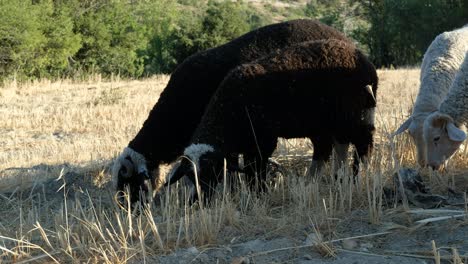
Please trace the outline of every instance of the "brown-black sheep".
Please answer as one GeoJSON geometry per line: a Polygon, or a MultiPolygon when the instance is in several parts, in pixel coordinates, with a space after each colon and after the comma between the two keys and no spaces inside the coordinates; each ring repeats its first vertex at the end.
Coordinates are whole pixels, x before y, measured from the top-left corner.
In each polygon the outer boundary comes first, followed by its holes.
{"type": "Polygon", "coordinates": [[[198,124],[211,97],[220,83],[231,69],[243,63],[252,61],[273,52],[296,43],[305,41],[332,38],[352,42],[340,32],[315,20],[301,19],[266,26],[250,32],[221,46],[198,53],[188,58],[175,69],[165,89],[138,133],[115,161],[112,171],[112,178],[117,191],[124,190],[125,186],[129,186],[132,203],[138,201],[138,193],[140,189],[147,191],[146,180],[151,179],[153,187],[160,163],[171,163],[180,155],[188,144],[193,133],[198,124]]]}
{"type": "MultiPolygon", "coordinates": [[[[310,138],[315,146],[319,146],[321,152],[314,152],[314,159],[327,159],[331,154],[333,142],[344,144],[353,144],[359,157],[366,159],[373,145],[375,97],[377,90],[378,77],[374,65],[354,45],[343,41],[331,39],[305,42],[290,47],[254,62],[241,65],[230,72],[213,95],[184,155],[195,163],[201,188],[208,199],[212,189],[217,183],[222,172],[224,157],[229,162],[239,154],[244,154],[245,163],[254,166],[247,166],[246,172],[250,179],[256,176],[263,183],[268,159],[276,147],[278,137],[289,138],[310,138]]],[[[181,164],[174,170],[168,183],[173,183],[185,175],[195,183],[192,163],[186,159],[182,159],[181,164]]]]}

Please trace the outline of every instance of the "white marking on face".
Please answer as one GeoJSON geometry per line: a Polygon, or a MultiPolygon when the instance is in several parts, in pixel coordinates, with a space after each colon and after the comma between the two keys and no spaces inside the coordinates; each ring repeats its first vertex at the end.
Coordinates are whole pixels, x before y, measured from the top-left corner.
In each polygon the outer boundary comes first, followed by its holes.
{"type": "Polygon", "coordinates": [[[427,160],[427,146],[424,140],[423,135],[423,127],[424,119],[422,118],[415,117],[412,122],[408,129],[410,136],[415,144],[416,148],[416,153],[418,164],[422,167],[426,166],[427,160]]]}
{"type": "Polygon", "coordinates": [[[115,161],[112,170],[112,180],[114,188],[118,187],[117,186],[119,169],[120,171],[122,164],[122,160],[128,157],[130,157],[131,160],[134,166],[137,173],[137,174],[142,173],[148,173],[145,157],[141,154],[128,147],[127,146],[115,161]]]}
{"type": "Polygon", "coordinates": [[[199,160],[201,156],[209,152],[214,152],[214,147],[210,145],[206,144],[192,144],[184,150],[184,155],[188,157],[196,164],[197,168],[199,168],[199,160]]]}
{"type": "Polygon", "coordinates": [[[410,136],[415,144],[416,148],[417,160],[420,166],[423,167],[427,165],[426,159],[427,151],[426,152],[427,145],[425,142],[423,135],[423,125],[425,120],[429,113],[417,113],[419,114],[414,114],[407,119],[398,129],[393,135],[394,136],[402,133],[407,130],[410,136]]]}

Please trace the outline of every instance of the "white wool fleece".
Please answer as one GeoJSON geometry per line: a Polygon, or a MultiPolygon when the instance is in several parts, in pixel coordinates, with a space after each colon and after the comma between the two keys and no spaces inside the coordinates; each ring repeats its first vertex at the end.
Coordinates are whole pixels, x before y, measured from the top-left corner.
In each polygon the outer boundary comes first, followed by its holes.
{"type": "Polygon", "coordinates": [[[464,124],[468,124],[468,50],[465,54],[465,59],[458,72],[447,96],[440,106],[439,112],[448,115],[453,118],[454,122],[459,125],[464,124]]]}
{"type": "Polygon", "coordinates": [[[468,50],[468,26],[452,31],[443,33],[437,36],[431,44],[425,54],[422,62],[420,79],[421,85],[413,110],[413,116],[423,113],[429,113],[438,109],[439,105],[443,100],[447,94],[458,70],[464,59],[466,51],[468,50]]]}
{"type": "Polygon", "coordinates": [[[197,166],[198,168],[199,164],[199,158],[203,155],[209,152],[214,152],[214,147],[210,145],[206,144],[192,144],[184,150],[184,155],[190,158],[197,166]]]}
{"type": "Polygon", "coordinates": [[[428,116],[424,123],[423,135],[425,140],[426,148],[427,163],[432,167],[438,169],[448,159],[455,153],[461,144],[466,138],[465,125],[468,121],[468,56],[466,56],[464,61],[459,70],[454,80],[447,96],[440,106],[439,110],[428,116]]]}
{"type": "Polygon", "coordinates": [[[117,186],[118,174],[120,169],[122,165],[121,161],[127,157],[130,157],[131,160],[134,165],[136,173],[148,172],[147,169],[146,161],[145,157],[141,154],[128,147],[127,146],[124,150],[114,162],[114,164],[112,170],[112,178],[113,186],[115,187],[117,186]]]}

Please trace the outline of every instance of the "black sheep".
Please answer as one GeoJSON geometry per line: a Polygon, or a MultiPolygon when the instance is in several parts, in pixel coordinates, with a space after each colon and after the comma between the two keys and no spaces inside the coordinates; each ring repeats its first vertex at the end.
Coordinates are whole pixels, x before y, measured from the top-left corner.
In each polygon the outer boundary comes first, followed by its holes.
{"type": "MultiPolygon", "coordinates": [[[[242,65],[232,70],[222,82],[210,101],[203,117],[192,138],[189,146],[183,154],[195,163],[202,192],[209,198],[212,189],[217,183],[223,167],[223,157],[229,162],[234,162],[239,153],[244,155],[245,163],[257,166],[247,166],[246,174],[251,178],[260,175],[260,183],[264,180],[267,161],[276,147],[278,137],[289,138],[309,137],[314,145],[314,161],[329,159],[334,142],[345,145],[350,143],[354,145],[359,158],[366,159],[373,145],[375,98],[377,90],[378,77],[374,66],[354,45],[343,41],[330,39],[300,43],[253,62],[242,65]]],[[[185,175],[195,182],[192,163],[184,158],[178,167],[174,170],[168,183],[173,183],[185,175]]]]}
{"type": "Polygon", "coordinates": [[[127,184],[130,188],[130,192],[132,203],[138,201],[138,192],[141,188],[146,191],[145,180],[150,178],[154,188],[160,163],[171,163],[180,155],[188,144],[193,133],[198,124],[209,101],[218,86],[230,70],[243,63],[249,62],[296,43],[312,40],[333,38],[351,42],[340,32],[315,20],[303,19],[269,25],[250,32],[221,46],[198,53],[188,58],[176,68],[162,94],[138,133],[115,161],[112,171],[112,177],[117,191],[122,191],[127,184]]]}

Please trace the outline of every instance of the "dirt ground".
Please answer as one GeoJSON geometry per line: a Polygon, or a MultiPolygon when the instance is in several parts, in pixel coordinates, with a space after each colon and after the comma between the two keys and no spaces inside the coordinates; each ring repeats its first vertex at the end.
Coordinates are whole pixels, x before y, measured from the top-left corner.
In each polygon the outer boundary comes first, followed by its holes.
{"type": "MultiPolygon", "coordinates": [[[[369,223],[369,212],[365,210],[353,210],[344,217],[330,219],[328,230],[317,233],[313,226],[303,226],[298,230],[285,234],[247,233],[239,227],[227,225],[220,230],[216,243],[198,247],[192,246],[167,251],[161,255],[132,258],[128,263],[229,263],[233,264],[250,263],[328,263],[333,264],[364,263],[393,263],[397,264],[414,263],[434,263],[433,240],[441,257],[441,263],[468,263],[468,218],[459,216],[464,213],[463,202],[458,195],[458,199],[450,199],[452,204],[433,209],[422,209],[411,206],[408,210],[404,210],[401,205],[393,208],[385,208],[382,222],[375,224],[369,223]],[[418,221],[439,217],[455,216],[450,219],[420,223],[418,221]],[[326,232],[328,239],[322,237],[326,232]]],[[[30,200],[47,201],[49,210],[60,210],[64,199],[79,201],[85,203],[88,198],[99,200],[100,207],[112,207],[112,187],[106,178],[99,178],[90,173],[83,173],[83,169],[66,164],[61,166],[62,177],[45,181],[28,188],[11,193],[1,193],[1,215],[12,209],[6,202],[13,197],[23,197],[24,201],[30,200]]],[[[55,169],[45,165],[24,169],[10,169],[9,174],[42,174],[55,169]]]]}

